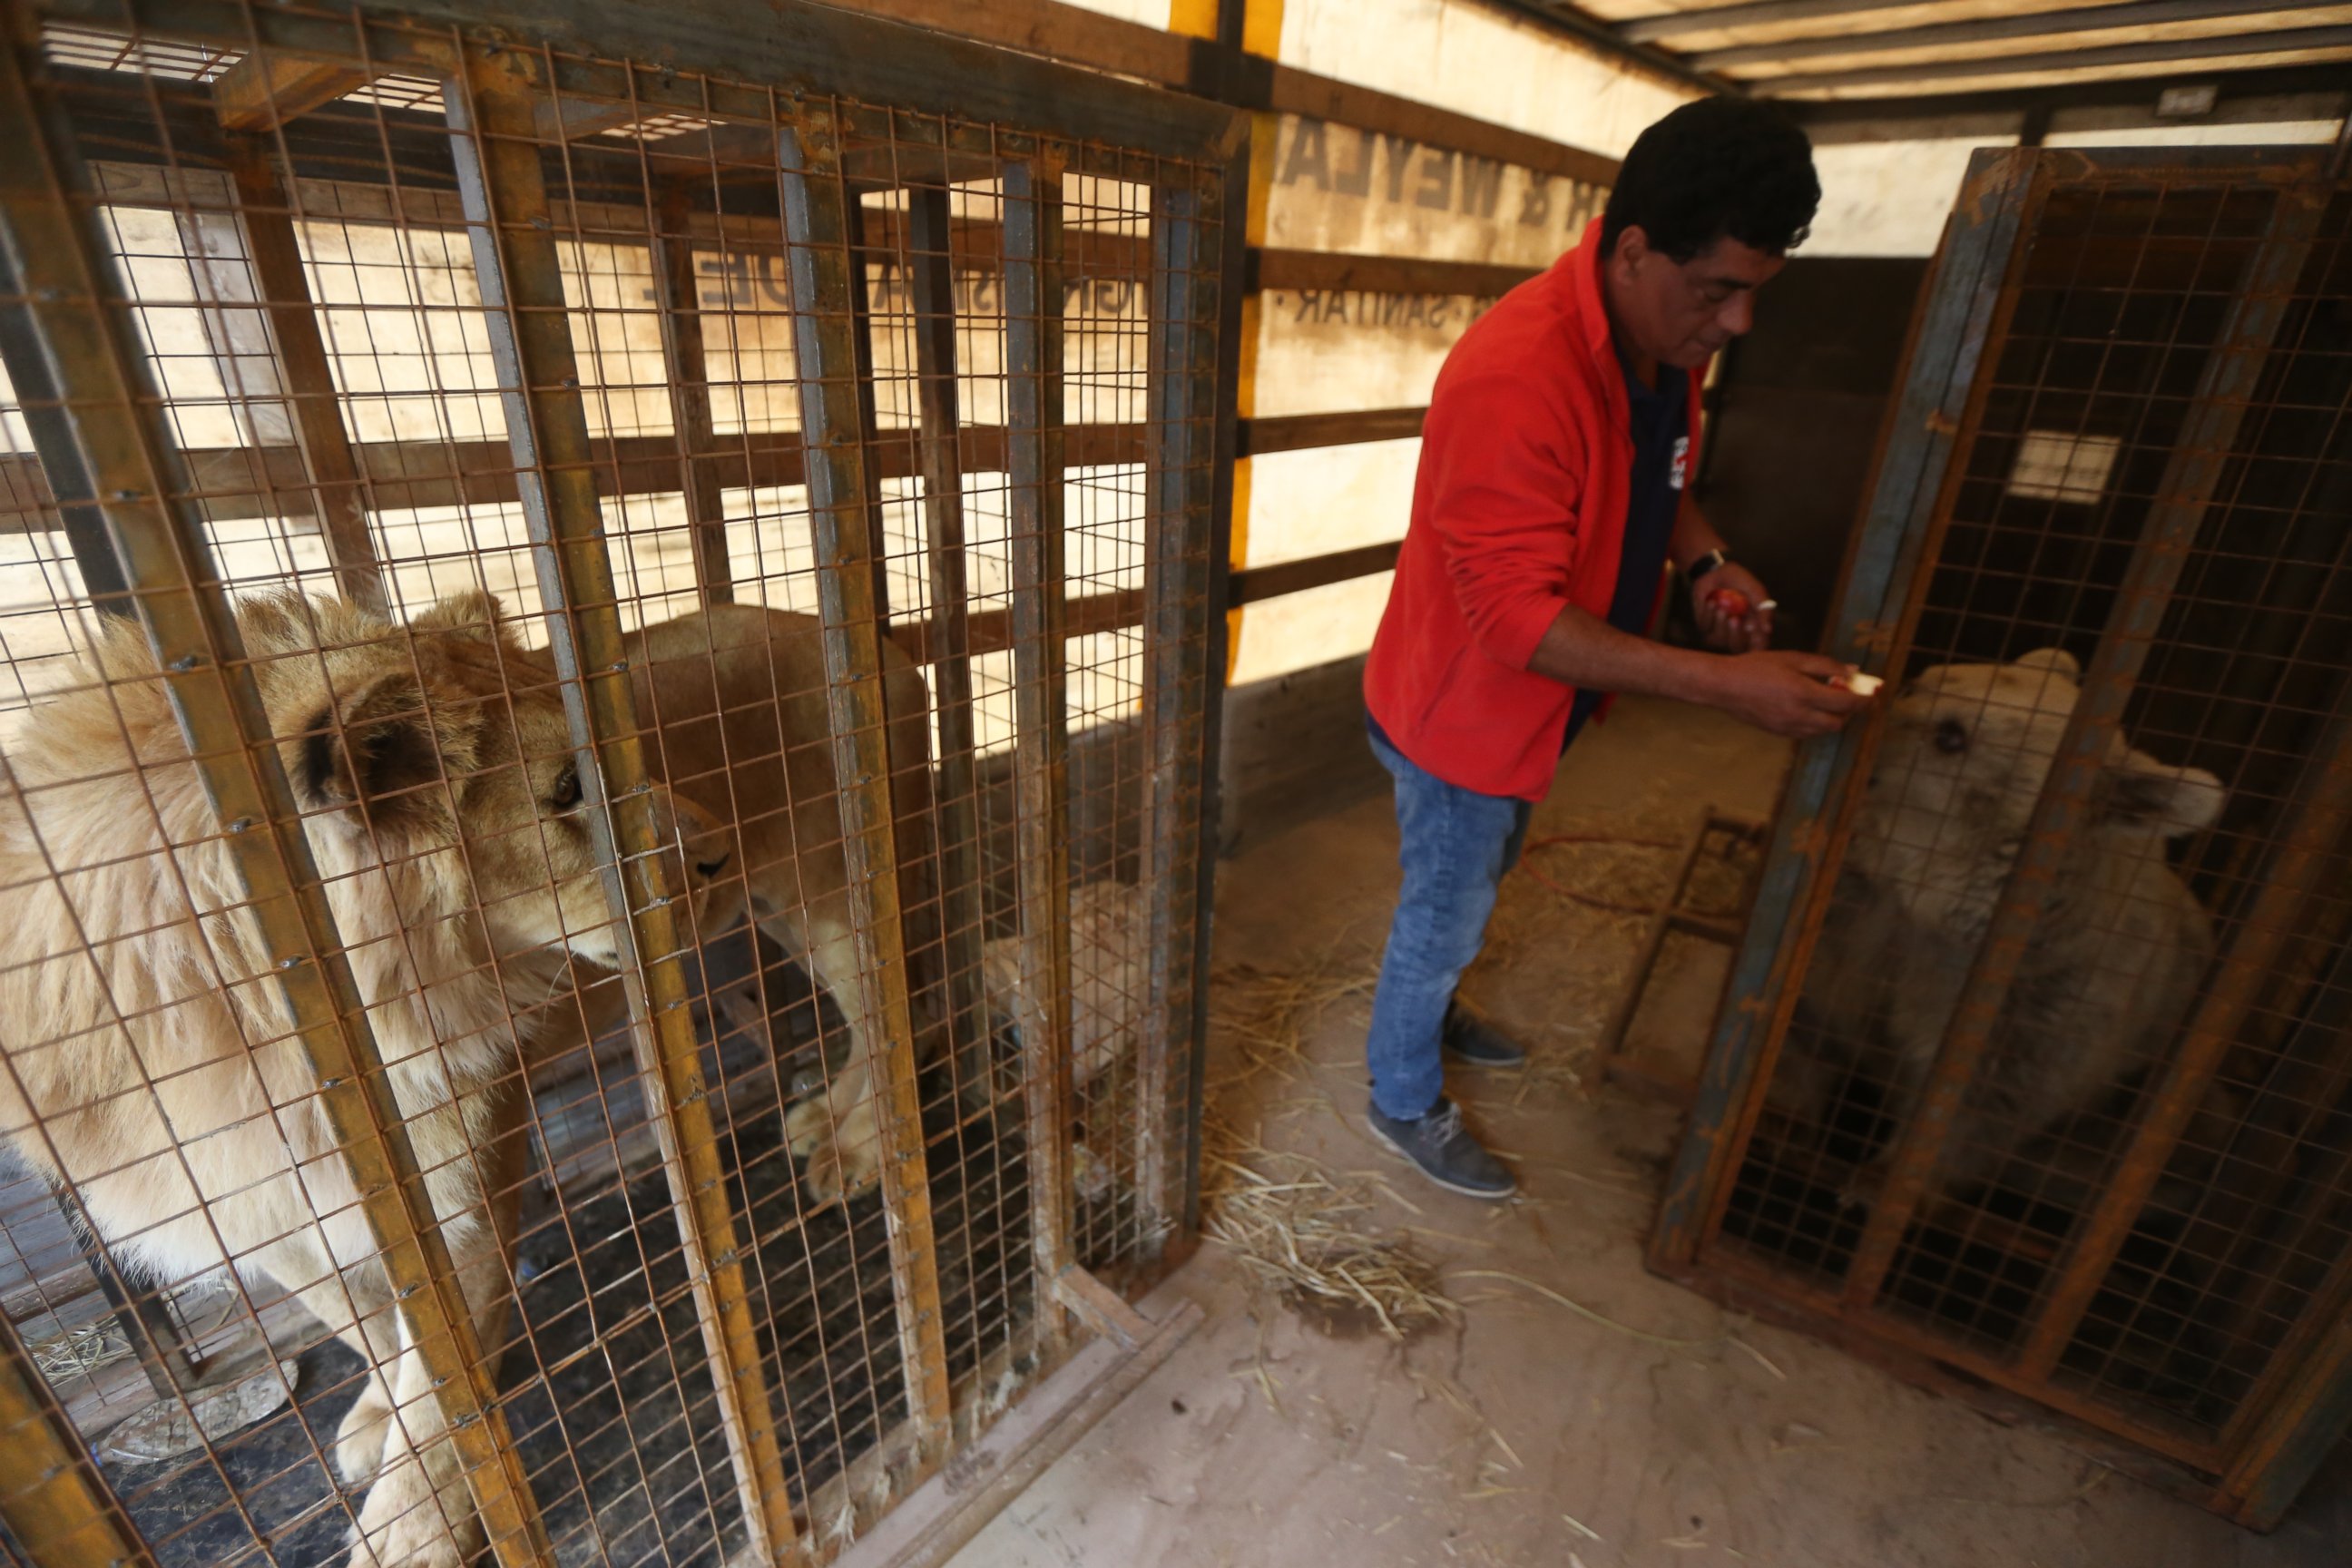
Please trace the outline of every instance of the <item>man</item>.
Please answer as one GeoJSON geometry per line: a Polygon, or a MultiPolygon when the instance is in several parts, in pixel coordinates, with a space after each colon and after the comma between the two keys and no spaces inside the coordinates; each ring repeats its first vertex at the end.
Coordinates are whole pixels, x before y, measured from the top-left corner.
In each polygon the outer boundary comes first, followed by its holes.
{"type": "Polygon", "coordinates": [[[1546,794],[1565,748],[1616,692],[1658,695],[1717,707],[1772,733],[1801,739],[1837,731],[1864,702],[1836,684],[1846,667],[1813,654],[1771,651],[1768,591],[1736,562],[1683,489],[1696,455],[1699,388],[1711,356],[1751,326],[1754,293],[1779,271],[1816,211],[1820,192],[1804,134],[1769,104],[1719,98],[1685,105],[1645,131],[1626,156],[1605,211],[1574,251],[1501,300],[1463,336],[1438,377],[1426,421],[1410,527],[1364,679],[1372,747],[1395,779],[1403,885],[1382,962],[1368,1041],[1372,1130],[1438,1184],[1483,1198],[1509,1196],[1515,1179],[1468,1131],[1442,1089],[1441,1057],[1488,1068],[1523,1065],[1523,1050],[1454,1003],[1454,985],[1481,947],[1500,878],[1517,859],[1534,804],[1546,794]],[[1664,566],[1671,559],[1690,586],[1696,625],[1719,655],[1666,647],[1645,637],[1664,566]]]}

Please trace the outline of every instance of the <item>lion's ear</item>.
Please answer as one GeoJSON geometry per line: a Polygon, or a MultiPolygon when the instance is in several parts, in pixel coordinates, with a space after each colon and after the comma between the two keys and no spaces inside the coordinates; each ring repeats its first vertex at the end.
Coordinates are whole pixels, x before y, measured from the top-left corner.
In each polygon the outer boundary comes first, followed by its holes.
{"type": "Polygon", "coordinates": [[[495,595],[480,590],[467,590],[442,599],[413,616],[409,626],[417,633],[459,634],[475,637],[491,645],[516,644],[514,630],[504,617],[502,606],[495,595]]]}
{"type": "Polygon", "coordinates": [[[293,742],[289,771],[299,800],[312,808],[338,808],[364,801],[369,820],[379,826],[445,822],[449,813],[442,779],[462,780],[475,763],[469,727],[428,710],[423,691],[412,674],[398,672],[385,675],[316,710],[293,742]]]}

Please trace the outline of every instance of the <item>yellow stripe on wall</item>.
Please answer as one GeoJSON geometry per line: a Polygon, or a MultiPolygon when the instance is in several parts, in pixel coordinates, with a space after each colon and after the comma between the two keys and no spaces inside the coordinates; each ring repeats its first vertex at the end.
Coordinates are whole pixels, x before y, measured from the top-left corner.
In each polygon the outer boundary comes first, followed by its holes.
{"type": "MultiPolygon", "coordinates": [[[[1253,248],[1265,245],[1277,133],[1277,117],[1270,111],[1252,115],[1250,179],[1244,240],[1253,248]]],[[[1244,419],[1255,416],[1255,391],[1261,329],[1260,300],[1254,293],[1244,298],[1240,317],[1236,414],[1244,419]]],[[[1243,42],[1245,52],[1269,59],[1278,58],[1285,0],[1244,0],[1243,42]]],[[[1233,483],[1230,564],[1236,571],[1246,565],[1251,517],[1251,459],[1244,458],[1236,460],[1233,483]]],[[[1219,0],[1171,0],[1170,31],[1183,36],[1211,40],[1217,37],[1219,0]]],[[[1244,613],[1236,607],[1229,611],[1226,678],[1229,682],[1238,661],[1244,613]]]]}

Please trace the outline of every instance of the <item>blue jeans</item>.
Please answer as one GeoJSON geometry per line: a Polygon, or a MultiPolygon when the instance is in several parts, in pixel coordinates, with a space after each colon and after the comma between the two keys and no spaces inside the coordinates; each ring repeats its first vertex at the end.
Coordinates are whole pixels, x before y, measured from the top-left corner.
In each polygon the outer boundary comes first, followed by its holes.
{"type": "Polygon", "coordinates": [[[1367,721],[1371,750],[1394,778],[1402,884],[1379,975],[1367,1047],[1374,1102],[1385,1116],[1418,1119],[1434,1106],[1443,1089],[1440,1037],[1459,977],[1481,950],[1501,877],[1517,862],[1533,809],[1530,802],[1480,794],[1446,783],[1419,767],[1393,747],[1376,723],[1367,721]]]}

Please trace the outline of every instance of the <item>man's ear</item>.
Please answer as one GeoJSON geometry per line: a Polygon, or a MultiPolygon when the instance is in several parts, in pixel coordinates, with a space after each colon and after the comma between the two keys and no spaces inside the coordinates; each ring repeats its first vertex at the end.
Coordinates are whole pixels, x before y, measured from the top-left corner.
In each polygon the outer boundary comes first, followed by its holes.
{"type": "Polygon", "coordinates": [[[338,808],[365,802],[368,820],[378,826],[415,826],[448,820],[448,800],[440,784],[445,773],[460,780],[475,768],[474,717],[427,713],[423,690],[411,673],[390,672],[315,710],[290,742],[289,772],[299,800],[312,808],[338,808]]]}
{"type": "Polygon", "coordinates": [[[1651,249],[1646,233],[1639,225],[1629,225],[1619,233],[1610,253],[1611,261],[1626,268],[1629,272],[1637,268],[1649,254],[1651,249]]]}

